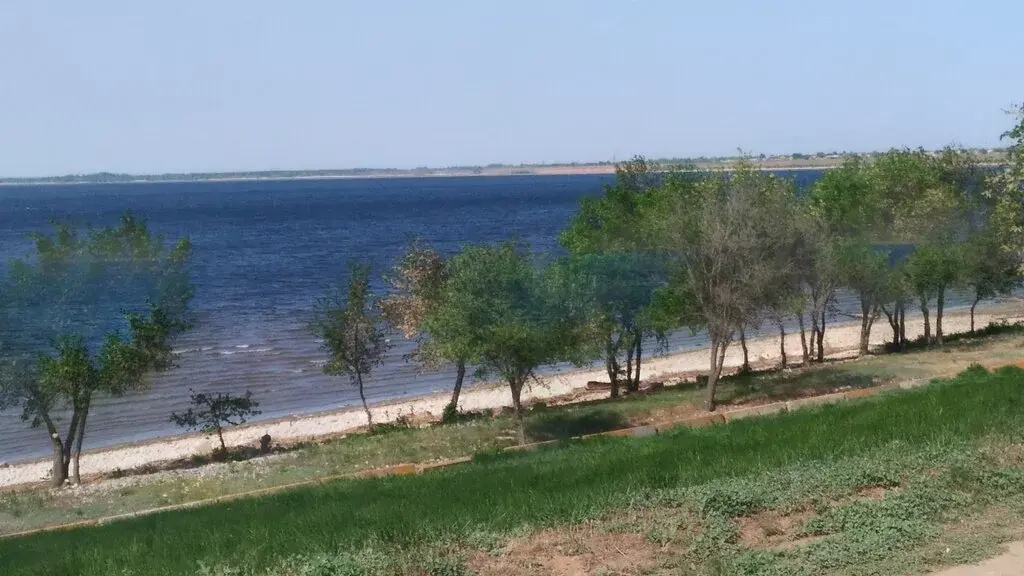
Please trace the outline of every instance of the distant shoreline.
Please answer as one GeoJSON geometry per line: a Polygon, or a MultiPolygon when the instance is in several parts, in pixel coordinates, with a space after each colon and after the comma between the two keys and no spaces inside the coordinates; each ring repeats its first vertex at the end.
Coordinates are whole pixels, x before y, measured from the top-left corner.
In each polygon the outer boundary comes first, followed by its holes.
{"type": "MultiPolygon", "coordinates": [[[[502,177],[615,175],[615,165],[605,166],[581,167],[564,166],[515,170],[511,169],[475,172],[467,171],[437,171],[424,173],[411,171],[394,173],[388,172],[360,174],[330,174],[263,176],[215,176],[200,178],[141,178],[129,180],[50,180],[0,181],[0,188],[53,186],[112,185],[186,183],[214,183],[282,181],[402,179],[463,178],[480,177],[478,178],[502,177]]],[[[790,166],[758,165],[757,169],[765,171],[795,171],[826,170],[834,168],[840,164],[790,166]]],[[[696,166],[700,170],[715,170],[730,171],[736,169],[734,164],[696,166]]]]}

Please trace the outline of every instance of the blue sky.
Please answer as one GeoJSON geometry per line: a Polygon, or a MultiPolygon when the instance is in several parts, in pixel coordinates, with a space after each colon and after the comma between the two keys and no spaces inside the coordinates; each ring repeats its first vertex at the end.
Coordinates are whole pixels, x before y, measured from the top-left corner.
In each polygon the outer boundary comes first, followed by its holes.
{"type": "Polygon", "coordinates": [[[1019,0],[702,1],[552,0],[387,1],[177,0],[173,2],[2,0],[0,14],[0,176],[29,176],[100,171],[145,172],[368,167],[605,160],[633,155],[682,156],[732,154],[739,147],[754,154],[885,149],[892,146],[995,145],[1010,121],[1001,111],[1024,98],[1020,32],[1024,3],[1019,0]]]}

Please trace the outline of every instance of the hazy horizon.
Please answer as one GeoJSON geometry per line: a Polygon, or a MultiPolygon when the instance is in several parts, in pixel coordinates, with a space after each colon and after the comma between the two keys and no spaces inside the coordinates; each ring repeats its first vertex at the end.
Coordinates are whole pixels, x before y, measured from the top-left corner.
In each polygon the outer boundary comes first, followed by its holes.
{"type": "Polygon", "coordinates": [[[109,172],[139,174],[471,166],[613,161],[640,154],[652,157],[732,156],[738,148],[757,156],[838,151],[867,152],[897,147],[997,147],[1009,120],[1002,111],[1024,98],[1024,77],[1014,74],[1016,25],[1024,16],[1024,5],[1006,0],[973,3],[869,0],[855,7],[786,1],[767,6],[748,0],[689,6],[667,1],[529,1],[503,5],[454,0],[425,4],[396,0],[367,4],[311,2],[299,6],[263,1],[209,3],[190,0],[164,6],[102,0],[96,2],[8,3],[0,7],[0,65],[11,88],[0,93],[0,176],[13,178],[109,172]]]}

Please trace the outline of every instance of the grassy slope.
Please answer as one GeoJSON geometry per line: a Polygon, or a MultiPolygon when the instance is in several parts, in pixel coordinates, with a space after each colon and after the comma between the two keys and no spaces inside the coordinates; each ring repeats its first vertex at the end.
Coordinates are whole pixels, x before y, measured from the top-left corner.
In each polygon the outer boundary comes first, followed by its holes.
{"type": "MultiPolygon", "coordinates": [[[[47,525],[111,515],[198,500],[406,462],[422,462],[469,455],[512,444],[514,424],[507,416],[473,419],[458,425],[394,431],[374,436],[359,435],[298,449],[283,455],[177,473],[138,477],[56,493],[43,490],[19,494],[0,494],[0,535],[47,525]]],[[[814,392],[823,394],[844,386],[860,387],[886,382],[948,376],[977,361],[1001,366],[1024,358],[1014,326],[993,330],[985,338],[959,339],[954,335],[945,349],[875,356],[855,361],[813,366],[809,369],[728,379],[723,385],[720,395],[724,402],[744,403],[786,398],[814,392]]],[[[548,440],[682,417],[697,411],[703,395],[691,386],[671,387],[652,395],[533,410],[525,419],[531,440],[548,440]]]]}
{"type": "MultiPolygon", "coordinates": [[[[480,533],[498,533],[581,522],[606,512],[688,488],[777,471],[808,463],[834,463],[887,451],[912,459],[924,453],[943,452],[995,434],[1020,434],[1024,427],[1024,372],[1010,368],[991,376],[974,373],[917,391],[889,394],[877,400],[827,408],[644,439],[616,439],[564,445],[534,453],[483,458],[473,465],[429,472],[421,476],[343,482],[197,510],[171,513],[94,528],[0,541],[0,573],[7,575],[41,574],[191,574],[201,565],[228,565],[256,572],[294,555],[362,549],[369,542],[386,545],[393,553],[455,541],[464,542],[480,533]]],[[[741,513],[755,504],[741,502],[729,513],[741,513]]],[[[727,494],[711,502],[731,501],[727,494]]]]}

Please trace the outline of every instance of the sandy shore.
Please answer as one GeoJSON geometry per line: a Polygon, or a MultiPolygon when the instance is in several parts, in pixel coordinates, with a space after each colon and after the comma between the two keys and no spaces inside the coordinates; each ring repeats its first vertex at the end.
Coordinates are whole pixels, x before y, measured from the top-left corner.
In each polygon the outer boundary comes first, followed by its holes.
{"type": "MultiPolygon", "coordinates": [[[[294,442],[344,434],[365,425],[367,420],[361,408],[350,408],[341,411],[304,415],[246,425],[225,432],[226,443],[233,446],[257,446],[260,435],[270,434],[276,442],[294,442]]],[[[185,458],[198,454],[209,454],[217,445],[214,437],[192,434],[115,447],[83,453],[81,464],[82,474],[87,475],[130,469],[157,462],[185,458]]],[[[524,391],[524,403],[571,397],[576,401],[605,397],[608,392],[587,392],[586,382],[595,380],[608,381],[602,368],[556,374],[527,385],[524,391]]],[[[643,365],[642,379],[656,379],[707,370],[709,361],[707,348],[649,358],[643,365]]],[[[370,407],[376,422],[392,421],[402,416],[440,415],[451,394],[445,393],[398,402],[381,404],[370,407]]],[[[460,409],[467,411],[497,409],[511,405],[510,393],[503,384],[482,384],[465,389],[460,400],[460,409]]],[[[50,467],[49,458],[6,465],[0,469],[0,487],[37,482],[47,479],[50,467]]],[[[826,332],[825,347],[830,355],[848,354],[857,349],[859,338],[859,321],[831,325],[826,332]]],[[[778,362],[780,349],[778,337],[764,337],[747,341],[751,362],[778,362]]],[[[1006,319],[1014,321],[1024,310],[1018,303],[991,306],[976,314],[976,323],[978,327],[1006,319]]],[[[969,318],[966,311],[950,311],[943,319],[946,333],[969,330],[969,318]]],[[[874,346],[884,343],[892,334],[883,316],[874,326],[871,341],[874,346]]],[[[801,353],[800,338],[798,334],[787,337],[786,350],[791,361],[799,360],[801,353]]],[[[742,352],[738,344],[730,347],[725,363],[727,367],[737,368],[742,362],[742,352]]],[[[908,318],[908,338],[916,337],[924,331],[921,318],[908,318]]]]}

